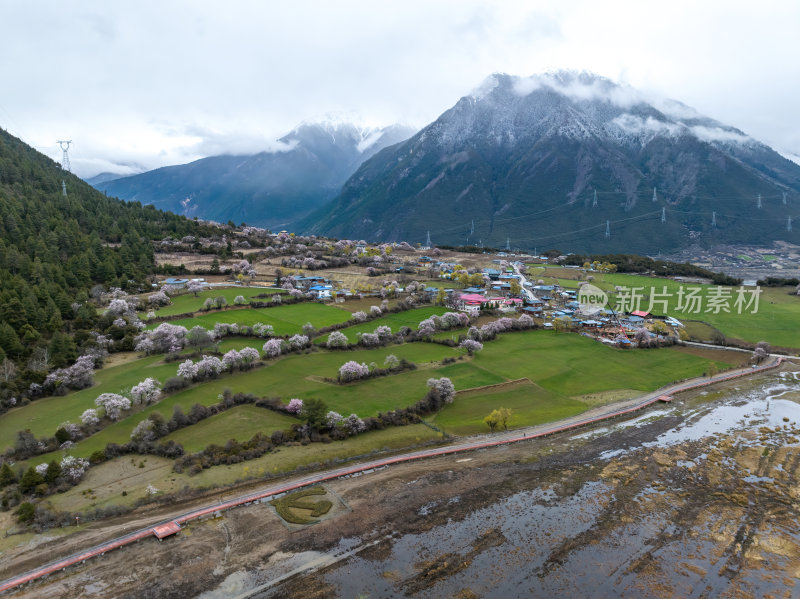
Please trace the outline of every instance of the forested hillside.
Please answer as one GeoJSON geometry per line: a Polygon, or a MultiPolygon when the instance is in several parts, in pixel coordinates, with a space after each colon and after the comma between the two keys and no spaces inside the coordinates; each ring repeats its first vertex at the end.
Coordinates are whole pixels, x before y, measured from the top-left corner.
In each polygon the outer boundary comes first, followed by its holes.
{"type": "Polygon", "coordinates": [[[97,283],[133,291],[146,285],[146,276],[153,271],[154,259],[151,241],[169,235],[202,234],[207,227],[177,215],[138,204],[108,198],[78,178],[62,170],[59,165],[4,131],[0,129],[0,361],[3,365],[0,382],[4,396],[13,393],[17,384],[25,384],[44,375],[47,367],[62,366],[75,358],[78,347],[89,339],[89,330],[95,318],[95,308],[87,302],[91,287],[97,283]],[[62,194],[62,179],[66,182],[67,195],[62,194]],[[31,361],[36,356],[45,358],[31,361]]]}

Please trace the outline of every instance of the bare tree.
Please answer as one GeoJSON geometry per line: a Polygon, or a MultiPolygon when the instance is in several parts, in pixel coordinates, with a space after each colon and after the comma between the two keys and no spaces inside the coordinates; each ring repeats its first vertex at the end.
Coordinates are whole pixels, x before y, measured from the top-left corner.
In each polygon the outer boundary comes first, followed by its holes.
{"type": "Polygon", "coordinates": [[[5,357],[0,365],[0,377],[3,381],[7,382],[13,378],[16,374],[17,370],[15,363],[11,360],[5,357]]]}

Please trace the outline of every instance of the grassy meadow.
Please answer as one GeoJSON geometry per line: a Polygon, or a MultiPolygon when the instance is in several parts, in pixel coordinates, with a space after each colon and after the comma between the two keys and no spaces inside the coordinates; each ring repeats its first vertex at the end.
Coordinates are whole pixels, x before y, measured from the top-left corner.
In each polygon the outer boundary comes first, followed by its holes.
{"type": "MultiPolygon", "coordinates": [[[[240,295],[249,300],[258,295],[280,293],[280,289],[261,287],[236,287],[216,287],[199,292],[196,297],[193,293],[185,292],[171,297],[172,304],[155,310],[156,316],[169,316],[200,311],[206,299],[211,298],[224,297],[230,306],[234,306],[234,299],[240,295]]],[[[260,301],[269,301],[265,299],[260,301]]]]}

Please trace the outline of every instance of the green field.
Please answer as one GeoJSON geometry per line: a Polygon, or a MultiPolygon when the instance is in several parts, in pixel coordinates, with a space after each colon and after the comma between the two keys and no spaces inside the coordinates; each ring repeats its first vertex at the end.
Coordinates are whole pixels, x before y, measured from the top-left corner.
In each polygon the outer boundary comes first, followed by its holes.
{"type": "MultiPolygon", "coordinates": [[[[187,412],[194,403],[205,405],[216,403],[224,389],[289,400],[294,397],[322,399],[333,410],[346,415],[352,412],[364,417],[411,405],[424,396],[428,377],[450,376],[458,391],[527,377],[560,401],[578,396],[623,388],[649,391],[674,380],[700,375],[711,360],[672,348],[644,351],[628,351],[613,349],[581,336],[538,331],[503,335],[488,344],[471,359],[465,359],[461,350],[431,343],[411,343],[370,350],[326,351],[289,355],[252,371],[223,376],[218,379],[192,386],[107,427],[94,435],[77,443],[71,452],[84,457],[112,442],[125,443],[136,424],[156,410],[169,420],[175,405],[187,412]],[[349,360],[380,364],[391,353],[420,365],[419,369],[344,385],[325,382],[324,377],[335,378],[340,365],[349,360]],[[460,357],[461,361],[443,366],[440,361],[446,357],[460,357]]],[[[47,435],[65,418],[52,418],[44,403],[71,405],[70,417],[74,422],[85,404],[90,407],[100,388],[94,388],[60,398],[49,398],[17,410],[16,421],[2,421],[3,436],[12,442],[19,422],[32,420],[30,414],[46,414],[51,418],[47,435]]],[[[177,369],[177,363],[154,367],[153,357],[122,365],[128,380],[140,381],[148,369],[155,371],[161,368],[177,369]]],[[[181,438],[203,437],[198,443],[224,442],[231,436],[223,426],[218,435],[198,434],[190,428],[180,431],[181,438]]],[[[520,425],[539,420],[527,420],[529,412],[520,411],[520,425]]],[[[49,461],[53,456],[45,455],[32,459],[31,464],[49,461]]],[[[250,438],[253,429],[248,429],[236,439],[250,438]]],[[[112,377],[118,389],[122,376],[112,377]]],[[[728,364],[717,362],[718,367],[725,368],[728,364]]]]}
{"type": "MultiPolygon", "coordinates": [[[[125,443],[136,425],[154,411],[159,411],[166,419],[170,418],[176,404],[187,412],[195,402],[207,406],[218,402],[220,394],[227,389],[263,396],[279,397],[286,401],[294,397],[323,399],[331,409],[346,414],[354,412],[362,417],[375,415],[379,412],[405,407],[419,400],[426,392],[426,381],[434,372],[422,369],[347,385],[340,385],[323,381],[323,377],[336,378],[340,366],[350,359],[382,365],[386,356],[390,354],[421,364],[440,360],[446,357],[459,355],[458,350],[435,344],[422,343],[398,345],[372,350],[330,352],[320,351],[305,355],[292,355],[270,362],[267,366],[246,372],[227,375],[189,388],[169,396],[161,401],[108,426],[90,437],[79,441],[72,450],[73,455],[88,457],[95,451],[103,449],[110,442],[125,443]]],[[[51,454],[44,454],[30,460],[34,465],[52,459],[51,454]]],[[[98,393],[93,388],[78,393],[90,392],[89,403],[91,408],[98,393]]],[[[170,376],[176,373],[178,362],[167,365],[171,369],[170,376]]],[[[139,365],[135,362],[128,365],[131,370],[137,370],[139,365]]],[[[12,441],[17,429],[8,432],[12,441]]],[[[37,406],[35,402],[21,411],[37,406]]],[[[5,422],[2,427],[5,434],[5,422]]]]}
{"type": "MultiPolygon", "coordinates": [[[[201,326],[207,329],[212,329],[216,323],[224,323],[246,325],[251,326],[259,322],[273,326],[276,335],[281,336],[300,333],[303,325],[310,322],[317,328],[345,322],[351,318],[351,314],[343,309],[328,305],[316,303],[301,303],[297,304],[258,309],[238,309],[206,312],[198,313],[195,317],[171,321],[171,324],[182,326],[190,329],[195,326],[201,326]]],[[[154,324],[147,328],[154,328],[154,324]]]]}
{"type": "Polygon", "coordinates": [[[177,431],[165,437],[165,441],[172,440],[183,445],[186,452],[191,453],[200,451],[213,442],[223,444],[228,440],[233,438],[239,441],[245,441],[259,432],[268,434],[276,430],[287,430],[294,424],[299,423],[298,419],[271,410],[250,405],[240,405],[201,421],[194,425],[177,431]]]}
{"type": "MultiPolygon", "coordinates": [[[[208,298],[224,297],[231,307],[234,303],[234,299],[240,295],[249,300],[257,295],[278,293],[283,290],[263,287],[216,287],[200,292],[195,297],[193,293],[185,292],[171,297],[172,304],[161,308],[155,311],[157,316],[168,316],[200,311],[203,306],[204,301],[208,298]]],[[[260,301],[269,301],[265,299],[260,301]]]]}
{"type": "Polygon", "coordinates": [[[66,421],[80,424],[80,416],[87,408],[95,408],[94,399],[103,392],[118,392],[128,389],[149,377],[154,377],[162,382],[177,371],[178,363],[164,364],[162,360],[163,356],[150,356],[132,362],[106,368],[95,372],[95,383],[92,387],[71,393],[62,397],[46,397],[32,402],[27,406],[15,408],[0,416],[0,451],[14,445],[17,431],[30,429],[36,437],[52,436],[60,424],[66,421]]]}
{"type": "Polygon", "coordinates": [[[482,421],[492,410],[501,407],[512,409],[512,415],[508,423],[508,428],[516,428],[520,426],[530,426],[558,420],[572,416],[588,409],[588,405],[578,400],[562,397],[528,381],[520,382],[497,388],[459,392],[454,402],[433,417],[431,421],[447,433],[459,435],[475,434],[489,432],[489,427],[482,421]]]}
{"type": "MultiPolygon", "coordinates": [[[[435,306],[429,306],[396,313],[391,313],[373,320],[344,328],[338,331],[346,335],[352,344],[358,341],[357,333],[371,333],[379,326],[389,326],[394,334],[402,327],[407,326],[415,330],[420,322],[435,314],[441,315],[449,311],[447,308],[435,306]]],[[[324,335],[314,341],[318,344],[323,344],[327,341],[328,335],[324,335]]]]}

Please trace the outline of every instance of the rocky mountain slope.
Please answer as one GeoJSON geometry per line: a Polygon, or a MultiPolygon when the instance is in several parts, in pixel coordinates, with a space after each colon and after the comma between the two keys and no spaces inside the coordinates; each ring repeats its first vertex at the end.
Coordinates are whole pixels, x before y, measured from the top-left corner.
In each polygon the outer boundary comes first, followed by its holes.
{"type": "Polygon", "coordinates": [[[558,72],[529,78],[495,75],[406,142],[383,150],[364,163],[346,183],[339,197],[301,222],[299,228],[311,233],[376,240],[424,241],[428,230],[434,243],[507,246],[531,249],[553,247],[569,250],[658,252],[682,247],[689,243],[713,244],[724,242],[754,243],[777,239],[794,240],[798,233],[789,230],[789,217],[800,217],[800,167],[739,130],[703,116],[677,101],[650,101],[642,93],[588,73],[558,72]]]}
{"type": "Polygon", "coordinates": [[[132,201],[138,201],[181,214],[224,222],[229,220],[270,227],[284,227],[322,205],[336,195],[345,181],[363,161],[387,146],[407,139],[414,131],[406,127],[366,128],[343,122],[327,121],[302,124],[280,140],[285,147],[285,151],[265,152],[244,156],[212,156],[188,164],[165,167],[137,175],[111,180],[91,181],[95,186],[109,195],[132,201]]]}

